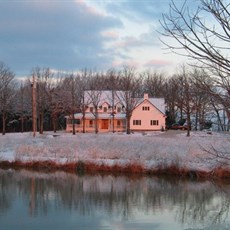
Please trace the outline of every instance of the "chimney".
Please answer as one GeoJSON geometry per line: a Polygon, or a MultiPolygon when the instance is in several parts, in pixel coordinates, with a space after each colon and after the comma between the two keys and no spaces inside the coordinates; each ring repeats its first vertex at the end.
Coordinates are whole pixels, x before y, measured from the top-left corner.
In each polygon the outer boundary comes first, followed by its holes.
{"type": "Polygon", "coordinates": [[[148,100],[149,99],[148,94],[149,93],[145,93],[144,96],[144,100],[148,100]]]}

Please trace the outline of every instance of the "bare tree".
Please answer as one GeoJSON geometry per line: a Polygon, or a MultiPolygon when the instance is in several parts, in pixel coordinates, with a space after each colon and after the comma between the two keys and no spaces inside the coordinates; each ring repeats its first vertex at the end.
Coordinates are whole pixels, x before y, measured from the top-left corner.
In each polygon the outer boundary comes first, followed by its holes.
{"type": "Polygon", "coordinates": [[[180,8],[172,1],[169,14],[164,14],[161,23],[165,32],[161,33],[168,38],[169,37],[173,38],[178,43],[169,44],[169,42],[162,42],[173,52],[191,58],[196,61],[193,65],[200,67],[205,67],[208,72],[209,69],[210,76],[213,80],[215,84],[215,87],[209,89],[209,94],[215,96],[217,102],[222,104],[225,110],[229,120],[230,120],[230,81],[229,77],[230,69],[230,60],[228,55],[230,39],[230,5],[228,0],[199,0],[199,4],[194,14],[188,4],[192,1],[185,1],[182,7],[180,8]],[[211,25],[208,21],[212,21],[211,25]],[[221,90],[217,90],[218,87],[221,90]]]}
{"type": "Polygon", "coordinates": [[[54,132],[58,131],[57,130],[57,121],[59,117],[59,116],[64,115],[67,111],[65,110],[66,104],[68,102],[66,99],[66,95],[62,87],[62,84],[63,80],[60,75],[59,72],[53,81],[53,83],[54,84],[50,85],[50,88],[48,92],[50,108],[49,108],[51,116],[52,122],[52,127],[54,132]]]}
{"type": "Polygon", "coordinates": [[[0,106],[2,118],[2,134],[5,135],[6,131],[6,124],[7,114],[10,110],[11,105],[13,97],[14,97],[14,85],[13,81],[14,77],[14,73],[3,63],[1,61],[0,66],[0,106]]]}
{"type": "Polygon", "coordinates": [[[76,127],[75,114],[79,109],[79,100],[81,99],[78,95],[78,83],[79,79],[78,76],[73,73],[70,74],[67,74],[63,80],[62,87],[63,92],[64,90],[64,94],[61,95],[65,96],[63,97],[63,101],[65,97],[65,111],[69,114],[70,119],[71,117],[72,125],[72,134],[75,135],[76,133],[76,127]]]}
{"type": "Polygon", "coordinates": [[[120,76],[119,77],[119,73],[117,73],[115,69],[109,69],[107,72],[107,78],[109,85],[108,84],[108,89],[111,90],[111,98],[109,98],[109,99],[111,103],[112,113],[111,111],[112,121],[112,131],[114,134],[115,130],[114,122],[115,114],[115,105],[116,93],[118,89],[119,84],[118,84],[120,76]]]}
{"type": "Polygon", "coordinates": [[[37,97],[38,118],[38,122],[39,132],[41,134],[43,134],[44,128],[44,119],[45,111],[46,113],[49,109],[50,104],[49,103],[49,91],[51,88],[53,74],[49,68],[46,68],[42,69],[38,67],[32,70],[32,74],[35,76],[36,82],[36,86],[37,94],[36,99],[37,97]]]}
{"type": "Polygon", "coordinates": [[[106,76],[102,73],[98,73],[92,74],[92,72],[89,76],[88,81],[88,89],[90,90],[85,91],[84,96],[84,103],[86,103],[86,99],[89,105],[90,103],[93,107],[90,109],[95,119],[94,118],[95,123],[94,125],[95,129],[95,133],[98,133],[98,113],[99,105],[101,102],[101,98],[103,93],[102,91],[106,89],[106,85],[107,85],[108,88],[108,84],[106,84],[105,86],[106,80],[106,76]]]}
{"type": "Polygon", "coordinates": [[[31,116],[31,111],[32,105],[31,107],[32,102],[31,97],[31,83],[29,79],[25,79],[27,80],[19,80],[17,85],[19,85],[16,90],[12,105],[13,107],[13,112],[21,123],[20,128],[21,132],[24,132],[26,129],[27,131],[27,125],[30,119],[29,119],[31,116]]]}
{"type": "Polygon", "coordinates": [[[230,69],[230,62],[228,54],[230,38],[230,23],[229,19],[230,15],[230,3],[226,0],[199,0],[199,4],[196,11],[192,13],[187,3],[191,3],[191,1],[185,1],[181,9],[173,1],[170,5],[170,14],[163,14],[163,20],[160,22],[164,29],[163,35],[170,37],[177,41],[177,45],[171,45],[164,42],[168,48],[175,52],[197,60],[217,75],[225,76],[229,75],[230,69]],[[210,18],[213,20],[211,25],[208,25],[208,22],[204,19],[210,20],[210,18]],[[182,51],[184,50],[188,51],[185,55],[182,51]]]}
{"type": "Polygon", "coordinates": [[[164,95],[166,104],[167,112],[167,116],[166,120],[167,126],[171,126],[176,121],[177,105],[177,101],[178,99],[180,86],[178,85],[178,81],[175,76],[171,76],[173,77],[168,78],[165,83],[165,93],[164,95]]]}
{"type": "Polygon", "coordinates": [[[230,120],[229,114],[230,112],[230,99],[228,95],[228,91],[218,84],[217,85],[216,78],[214,77],[210,77],[210,76],[206,71],[198,69],[195,69],[194,73],[192,73],[194,78],[195,78],[195,83],[197,91],[197,94],[200,94],[203,102],[206,104],[204,109],[208,112],[210,112],[210,110],[214,111],[215,116],[214,114],[213,117],[217,119],[218,128],[219,126],[221,131],[227,131],[228,129],[221,118],[220,113],[220,111],[225,114],[226,114],[226,118],[228,118],[228,124],[230,120]]]}
{"type": "Polygon", "coordinates": [[[150,97],[164,97],[166,92],[165,91],[165,76],[161,73],[147,71],[141,74],[141,75],[143,78],[143,94],[147,92],[150,97]]]}
{"type": "Polygon", "coordinates": [[[183,72],[183,67],[181,72],[178,73],[173,75],[167,79],[165,86],[165,97],[168,114],[167,117],[168,121],[167,122],[169,126],[177,120],[181,120],[180,121],[184,120],[184,106],[185,102],[184,91],[183,72]]]}
{"type": "MultiPolygon", "coordinates": [[[[179,108],[181,115],[180,114],[180,119],[184,119],[184,115],[186,116],[186,120],[188,127],[192,126],[191,125],[191,114],[193,107],[194,103],[193,99],[194,93],[193,82],[189,73],[185,66],[183,65],[180,72],[176,75],[173,77],[176,79],[178,88],[179,88],[179,96],[177,96],[175,103],[178,108],[179,108]]],[[[189,127],[187,130],[187,136],[190,136],[190,129],[189,127]]]]}
{"type": "Polygon", "coordinates": [[[88,100],[93,106],[91,112],[94,115],[95,119],[94,118],[95,124],[94,124],[95,126],[95,133],[98,133],[98,113],[99,103],[101,102],[101,98],[102,92],[101,90],[88,90],[90,91],[85,91],[85,100],[88,100]]]}
{"type": "Polygon", "coordinates": [[[206,127],[205,126],[206,121],[207,123],[207,115],[210,114],[213,108],[212,105],[212,96],[207,89],[207,85],[209,89],[213,87],[210,76],[204,70],[196,68],[193,68],[190,74],[193,82],[193,102],[194,102],[193,106],[192,111],[195,115],[195,120],[194,129],[197,130],[201,130],[206,127]],[[206,85],[206,87],[203,86],[206,85]]]}
{"type": "Polygon", "coordinates": [[[79,107],[82,114],[82,132],[85,133],[86,131],[86,120],[85,115],[86,117],[86,111],[91,100],[90,97],[86,97],[86,92],[90,87],[90,80],[93,74],[92,75],[92,71],[88,71],[86,68],[85,70],[81,72],[81,74],[79,78],[78,85],[78,89],[79,103],[79,107]]]}
{"type": "Polygon", "coordinates": [[[130,126],[130,122],[133,111],[136,106],[139,102],[139,101],[138,97],[141,96],[142,91],[141,91],[140,87],[142,84],[142,77],[140,76],[137,77],[135,70],[133,68],[125,67],[124,67],[120,75],[120,84],[119,88],[124,92],[120,93],[116,93],[117,98],[119,98],[119,99],[123,105],[125,113],[126,113],[126,133],[129,134],[131,133],[130,126]]]}

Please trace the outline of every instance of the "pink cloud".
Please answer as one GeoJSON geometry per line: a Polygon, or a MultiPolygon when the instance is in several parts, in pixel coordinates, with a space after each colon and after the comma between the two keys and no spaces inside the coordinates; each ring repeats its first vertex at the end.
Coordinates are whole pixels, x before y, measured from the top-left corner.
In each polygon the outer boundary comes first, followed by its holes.
{"type": "Polygon", "coordinates": [[[129,36],[131,37],[126,37],[123,41],[116,43],[116,47],[119,48],[127,48],[129,46],[134,47],[132,46],[137,46],[141,45],[141,41],[134,37],[129,36]]]}
{"type": "Polygon", "coordinates": [[[84,8],[85,12],[86,12],[93,15],[106,16],[101,12],[99,12],[98,8],[94,7],[96,6],[90,5],[88,4],[86,0],[75,0],[76,4],[77,4],[82,7],[84,8]]]}
{"type": "Polygon", "coordinates": [[[114,61],[112,64],[113,67],[116,68],[120,68],[125,66],[138,68],[140,64],[141,63],[136,62],[138,61],[131,60],[127,60],[129,61],[114,61]]]}
{"type": "Polygon", "coordinates": [[[106,31],[102,32],[102,34],[103,36],[108,38],[117,39],[119,36],[119,34],[113,31],[106,31]]]}

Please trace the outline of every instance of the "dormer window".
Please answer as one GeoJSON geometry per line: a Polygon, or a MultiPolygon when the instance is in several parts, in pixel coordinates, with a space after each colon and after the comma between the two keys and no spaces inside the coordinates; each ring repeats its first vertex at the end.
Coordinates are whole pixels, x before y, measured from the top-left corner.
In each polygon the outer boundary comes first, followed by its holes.
{"type": "Polygon", "coordinates": [[[107,113],[107,109],[109,109],[107,107],[103,107],[103,112],[106,113],[107,113]]]}
{"type": "Polygon", "coordinates": [[[121,107],[118,107],[117,110],[118,113],[122,112],[121,111],[121,107]]]}
{"type": "Polygon", "coordinates": [[[90,107],[90,112],[93,113],[93,107],[90,107]]]}

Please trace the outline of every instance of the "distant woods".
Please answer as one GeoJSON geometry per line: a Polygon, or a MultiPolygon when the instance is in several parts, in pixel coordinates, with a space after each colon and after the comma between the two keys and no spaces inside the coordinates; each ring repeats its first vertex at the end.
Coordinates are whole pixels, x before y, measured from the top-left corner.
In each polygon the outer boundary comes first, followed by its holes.
{"type": "MultiPolygon", "coordinates": [[[[32,131],[32,75],[36,80],[37,131],[43,134],[43,131],[52,130],[56,133],[56,130],[65,129],[65,116],[71,116],[75,113],[79,112],[83,113],[85,104],[83,97],[85,90],[110,90],[112,91],[121,90],[129,92],[129,97],[143,97],[144,93],[148,93],[150,97],[161,97],[165,98],[167,119],[166,122],[168,126],[175,122],[185,122],[192,123],[194,129],[199,130],[205,128],[207,123],[210,123],[210,116],[215,116],[221,130],[228,130],[229,128],[223,121],[220,115],[220,109],[229,114],[229,107],[225,100],[226,93],[225,89],[219,87],[214,78],[202,69],[193,67],[181,66],[180,71],[170,76],[155,71],[147,71],[137,72],[134,68],[126,67],[120,70],[113,69],[103,72],[95,72],[87,69],[75,73],[55,72],[48,68],[34,68],[28,78],[23,80],[17,79],[12,71],[4,63],[0,63],[0,129],[3,135],[7,132],[19,132],[32,131]]],[[[98,95],[92,95],[92,101],[97,102],[98,95]]],[[[126,108],[126,116],[129,116],[129,108],[126,108]]]]}

